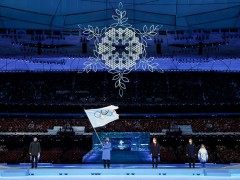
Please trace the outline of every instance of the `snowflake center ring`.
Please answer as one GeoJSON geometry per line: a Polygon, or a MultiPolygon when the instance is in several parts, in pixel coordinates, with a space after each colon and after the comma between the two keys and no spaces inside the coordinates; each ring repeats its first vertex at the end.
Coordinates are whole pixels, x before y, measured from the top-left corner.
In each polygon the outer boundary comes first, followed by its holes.
{"type": "Polygon", "coordinates": [[[139,38],[136,34],[135,31],[129,28],[109,28],[104,34],[104,35],[101,39],[100,43],[97,46],[97,51],[101,58],[105,63],[106,65],[112,69],[119,69],[117,70],[130,69],[137,64],[137,60],[141,59],[140,58],[143,53],[143,49],[144,47],[139,38]]]}

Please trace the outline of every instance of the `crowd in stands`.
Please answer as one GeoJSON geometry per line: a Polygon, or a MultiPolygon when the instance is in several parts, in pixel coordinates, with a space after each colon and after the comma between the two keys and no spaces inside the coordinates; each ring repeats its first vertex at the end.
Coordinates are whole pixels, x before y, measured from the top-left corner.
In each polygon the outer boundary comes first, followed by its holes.
{"type": "Polygon", "coordinates": [[[156,73],[134,72],[129,74],[130,83],[126,84],[127,88],[124,94],[124,98],[121,98],[114,86],[111,75],[106,72],[99,72],[97,73],[43,73],[3,74],[0,78],[1,82],[0,87],[0,104],[11,105],[11,104],[18,105],[60,105],[64,106],[71,105],[87,106],[90,105],[109,105],[109,103],[126,106],[133,105],[138,107],[134,109],[139,109],[140,104],[145,106],[155,105],[168,106],[172,105],[176,106],[199,105],[214,105],[222,106],[226,105],[239,104],[240,100],[240,80],[238,74],[200,73],[183,72],[173,73],[156,73]]]}
{"type": "MultiPolygon", "coordinates": [[[[145,132],[160,133],[164,129],[169,129],[173,122],[174,122],[176,126],[185,125],[190,125],[193,132],[197,133],[220,132],[240,132],[240,118],[222,118],[198,118],[180,119],[158,118],[143,118],[127,119],[121,118],[118,120],[110,123],[103,127],[98,128],[98,131],[105,131],[128,132],[145,132]]],[[[78,119],[53,119],[49,118],[45,119],[18,118],[17,118],[0,118],[0,132],[46,132],[50,129],[52,129],[56,126],[62,126],[64,129],[67,125],[70,129],[73,126],[81,126],[85,127],[85,132],[93,132],[92,127],[88,119],[84,118],[78,119]]]]}
{"type": "MultiPolygon", "coordinates": [[[[135,118],[121,119],[108,124],[104,127],[98,128],[98,132],[145,132],[160,133],[164,129],[168,129],[172,126],[181,125],[191,125],[193,133],[200,133],[197,135],[192,135],[197,146],[203,143],[206,145],[209,152],[210,162],[219,163],[240,162],[240,156],[239,150],[240,144],[240,136],[233,133],[240,132],[240,127],[239,118],[229,118],[231,117],[219,118],[215,117],[213,118],[190,118],[186,119],[158,118],[135,118]],[[211,132],[220,132],[220,134],[212,136],[207,136],[201,133],[213,133],[211,132]],[[223,135],[222,132],[233,132],[232,136],[223,135]]],[[[52,135],[38,135],[42,145],[43,149],[41,157],[41,162],[60,163],[81,163],[83,156],[92,149],[91,135],[76,135],[64,136],[64,134],[58,134],[54,136],[52,135]]],[[[55,126],[66,126],[70,127],[75,126],[84,126],[86,132],[93,132],[90,122],[84,118],[78,119],[28,118],[0,118],[0,132],[47,132],[47,129],[51,129],[55,126]]],[[[1,146],[0,147],[0,162],[10,162],[14,163],[21,162],[29,162],[28,150],[28,146],[31,141],[32,135],[6,135],[2,134],[0,137],[1,146]]],[[[187,135],[179,135],[175,136],[170,134],[169,136],[163,136],[157,135],[159,142],[162,146],[161,151],[161,158],[163,163],[168,163],[172,162],[177,163],[181,163],[185,161],[185,146],[187,142],[187,135]]]]}
{"type": "MultiPolygon", "coordinates": [[[[104,127],[98,128],[98,132],[145,132],[160,133],[164,129],[168,129],[173,126],[184,125],[191,125],[193,133],[201,133],[197,135],[192,134],[194,140],[197,147],[202,143],[206,144],[207,149],[209,153],[210,162],[219,163],[240,162],[240,156],[239,150],[240,144],[240,136],[235,132],[240,132],[240,118],[221,117],[213,117],[211,118],[186,118],[182,119],[172,118],[131,118],[121,119],[110,123],[104,127]],[[203,133],[211,133],[214,132],[220,132],[220,134],[212,136],[207,136],[203,133]],[[223,135],[223,132],[233,132],[233,135],[223,135]]],[[[92,142],[91,135],[76,135],[64,136],[64,134],[58,134],[56,135],[38,136],[41,142],[43,150],[41,157],[41,162],[60,163],[81,163],[83,156],[91,150],[92,142]]],[[[86,132],[93,132],[90,122],[86,118],[74,119],[33,118],[0,118],[0,132],[47,132],[47,129],[51,129],[55,126],[71,127],[74,126],[84,126],[86,132]]],[[[19,162],[29,162],[28,150],[28,146],[31,141],[32,136],[26,135],[6,135],[2,134],[0,137],[1,146],[0,147],[0,162],[10,162],[14,163],[19,162]]],[[[170,134],[169,136],[155,135],[157,136],[162,147],[161,150],[161,158],[163,163],[181,163],[185,161],[185,146],[190,135],[179,135],[175,136],[170,134]]]]}

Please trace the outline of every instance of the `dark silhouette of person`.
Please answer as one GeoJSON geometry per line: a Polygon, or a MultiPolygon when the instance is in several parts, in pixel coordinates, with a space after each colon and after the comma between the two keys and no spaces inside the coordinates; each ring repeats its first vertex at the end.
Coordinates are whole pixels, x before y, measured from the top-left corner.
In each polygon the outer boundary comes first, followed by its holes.
{"type": "Polygon", "coordinates": [[[189,168],[193,167],[194,168],[195,168],[195,164],[196,150],[195,145],[193,143],[192,139],[189,139],[189,143],[186,148],[186,155],[188,159],[189,164],[189,168]]]}
{"type": "Polygon", "coordinates": [[[38,138],[34,137],[32,142],[30,144],[29,149],[29,153],[32,166],[32,168],[37,168],[39,158],[40,158],[41,149],[40,144],[37,139],[38,138]]]}
{"type": "Polygon", "coordinates": [[[151,148],[152,162],[152,167],[155,168],[153,167],[157,168],[158,166],[158,162],[159,164],[158,158],[160,158],[160,147],[159,143],[158,143],[156,138],[154,137],[151,144],[151,148]]]}

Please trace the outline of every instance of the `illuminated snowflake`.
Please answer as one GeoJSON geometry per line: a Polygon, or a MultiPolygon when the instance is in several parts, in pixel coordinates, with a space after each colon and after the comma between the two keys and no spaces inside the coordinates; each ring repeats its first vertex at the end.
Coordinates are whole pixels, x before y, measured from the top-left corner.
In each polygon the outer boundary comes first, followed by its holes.
{"type": "Polygon", "coordinates": [[[97,44],[97,51],[101,56],[101,58],[109,68],[122,70],[123,69],[129,69],[136,65],[136,61],[139,59],[141,54],[143,54],[143,45],[140,41],[138,37],[136,37],[136,33],[132,30],[128,28],[123,29],[121,28],[115,29],[117,28],[111,28],[105,32],[105,37],[101,38],[101,42],[97,44]]]}
{"type": "Polygon", "coordinates": [[[85,61],[85,70],[88,72],[92,70],[96,72],[98,66],[104,67],[108,69],[110,73],[114,74],[113,79],[111,79],[115,81],[115,88],[119,88],[119,94],[122,98],[123,92],[126,88],[126,84],[130,80],[125,76],[129,73],[134,69],[141,67],[145,70],[153,71],[157,68],[158,64],[153,62],[154,58],[153,57],[147,58],[146,55],[147,40],[152,40],[152,37],[156,35],[158,30],[158,26],[151,25],[149,29],[145,24],[142,30],[138,30],[131,25],[127,23],[128,19],[126,16],[126,12],[123,8],[122,3],[119,3],[119,7],[115,11],[116,14],[111,16],[115,22],[110,27],[106,27],[102,29],[95,27],[95,28],[90,25],[84,29],[84,34],[87,35],[88,40],[94,40],[95,49],[94,50],[94,57],[90,57],[86,63],[85,61]]]}

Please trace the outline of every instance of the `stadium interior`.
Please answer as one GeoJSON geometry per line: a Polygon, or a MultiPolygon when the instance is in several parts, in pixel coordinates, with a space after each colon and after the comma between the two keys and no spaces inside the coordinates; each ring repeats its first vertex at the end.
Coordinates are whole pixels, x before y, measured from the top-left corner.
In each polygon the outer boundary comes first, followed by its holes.
{"type": "Polygon", "coordinates": [[[204,143],[209,153],[209,163],[227,164],[240,162],[240,50],[240,22],[239,18],[240,6],[240,0],[211,0],[207,1],[195,0],[167,0],[148,1],[140,0],[122,1],[127,12],[130,24],[139,29],[145,26],[158,25],[159,29],[146,48],[147,55],[154,58],[154,62],[159,64],[158,68],[148,70],[144,67],[132,70],[128,75],[128,80],[122,98],[115,87],[112,74],[107,69],[99,67],[89,71],[85,69],[84,62],[94,55],[95,42],[88,39],[84,31],[88,25],[101,28],[109,26],[112,22],[112,15],[120,2],[116,0],[70,0],[33,0],[24,0],[20,2],[15,0],[0,0],[0,163],[16,164],[21,163],[29,163],[28,147],[34,136],[38,137],[42,147],[41,163],[68,164],[79,164],[84,163],[84,158],[93,148],[92,136],[95,132],[83,109],[99,108],[113,104],[119,106],[120,119],[96,129],[99,133],[104,132],[118,133],[123,132],[146,132],[150,134],[149,144],[154,136],[161,145],[161,163],[170,164],[170,163],[181,164],[185,162],[185,148],[189,138],[193,138],[198,149],[204,143]]]}

